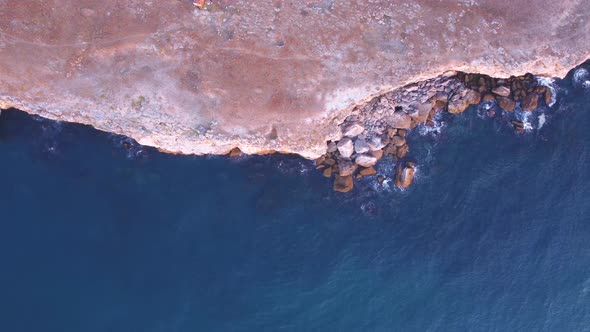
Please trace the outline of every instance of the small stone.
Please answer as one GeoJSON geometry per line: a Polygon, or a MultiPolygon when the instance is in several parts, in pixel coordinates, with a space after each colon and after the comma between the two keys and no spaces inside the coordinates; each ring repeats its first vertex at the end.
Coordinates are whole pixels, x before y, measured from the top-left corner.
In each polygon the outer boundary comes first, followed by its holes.
{"type": "Polygon", "coordinates": [[[494,110],[490,108],[487,112],[487,113],[489,117],[493,117],[495,116],[495,112],[494,110]]]}
{"type": "Polygon", "coordinates": [[[357,156],[355,160],[356,164],[357,164],[364,167],[370,167],[376,164],[377,160],[378,161],[376,157],[372,155],[365,154],[361,154],[357,156]]]}
{"type": "Polygon", "coordinates": [[[337,175],[335,178],[333,189],[334,191],[339,192],[345,193],[348,192],[352,190],[354,186],[354,182],[352,176],[352,175],[345,176],[337,175]]]}
{"type": "Polygon", "coordinates": [[[352,140],[348,137],[344,137],[343,139],[339,141],[337,145],[338,151],[339,151],[341,156],[345,158],[350,158],[352,155],[354,151],[354,146],[352,140]]]}
{"type": "Polygon", "coordinates": [[[377,177],[377,181],[379,184],[383,184],[385,179],[386,178],[382,175],[378,175],[377,177]]]}
{"type": "Polygon", "coordinates": [[[320,157],[315,160],[315,164],[318,165],[320,165],[324,163],[326,158],[325,156],[322,156],[320,157]]]}
{"type": "Polygon", "coordinates": [[[398,129],[398,130],[397,134],[402,137],[405,137],[407,133],[408,132],[404,129],[398,129]]]}
{"type": "Polygon", "coordinates": [[[405,137],[399,136],[394,136],[392,139],[392,143],[396,146],[402,146],[406,144],[406,140],[405,137]]]}
{"type": "Polygon", "coordinates": [[[377,173],[373,166],[368,168],[364,168],[359,171],[359,174],[363,176],[368,176],[375,175],[377,173]]]}
{"type": "Polygon", "coordinates": [[[521,102],[521,108],[525,111],[531,111],[537,108],[538,106],[538,101],[539,97],[537,94],[531,93],[524,97],[521,102]]]}
{"type": "Polygon", "coordinates": [[[355,152],[361,154],[369,151],[370,149],[369,145],[365,139],[363,138],[358,138],[354,143],[354,148],[355,152]]]}
{"type": "Polygon", "coordinates": [[[324,169],[323,174],[323,176],[329,178],[331,177],[333,172],[331,167],[324,169]]]}
{"type": "Polygon", "coordinates": [[[353,137],[355,137],[361,134],[365,129],[362,125],[356,122],[352,122],[354,123],[347,124],[342,128],[342,132],[344,136],[353,137]]]}
{"type": "Polygon", "coordinates": [[[509,88],[505,86],[499,86],[492,90],[492,92],[498,96],[507,97],[509,96],[511,91],[510,88],[509,88]]]}
{"type": "Polygon", "coordinates": [[[514,101],[509,98],[505,97],[500,97],[499,95],[496,99],[498,103],[499,107],[509,112],[512,112],[514,109],[516,105],[514,101]]]}
{"type": "Polygon", "coordinates": [[[354,163],[350,161],[340,161],[338,164],[338,171],[339,175],[344,176],[352,175],[356,170],[358,166],[354,163]]]}

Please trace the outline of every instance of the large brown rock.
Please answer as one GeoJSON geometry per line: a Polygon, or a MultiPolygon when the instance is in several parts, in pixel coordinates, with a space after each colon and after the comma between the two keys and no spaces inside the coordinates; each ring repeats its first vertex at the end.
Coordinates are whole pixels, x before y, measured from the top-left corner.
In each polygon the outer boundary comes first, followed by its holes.
{"type": "Polygon", "coordinates": [[[511,112],[515,110],[516,104],[512,99],[505,97],[500,97],[499,95],[496,99],[500,108],[509,112],[511,112]]]}
{"type": "Polygon", "coordinates": [[[448,105],[448,112],[454,114],[462,113],[471,105],[478,104],[481,100],[481,95],[479,92],[469,89],[464,89],[461,95],[458,95],[451,99],[448,105]]]}
{"type": "Polygon", "coordinates": [[[537,94],[533,93],[527,95],[522,99],[521,104],[521,108],[525,111],[531,111],[537,108],[538,107],[538,103],[539,97],[537,94]]]}
{"type": "Polygon", "coordinates": [[[355,171],[357,169],[357,165],[354,162],[350,161],[343,160],[338,163],[338,167],[339,175],[344,176],[352,175],[355,171]]]}
{"type": "MultiPolygon", "coordinates": [[[[131,1],[115,0],[2,0],[0,6],[0,107],[13,107],[54,119],[86,123],[103,130],[133,137],[140,143],[176,153],[225,153],[236,146],[246,153],[263,153],[272,150],[298,154],[314,159],[325,153],[327,140],[341,140],[340,125],[355,104],[381,92],[439,75],[449,69],[506,77],[528,73],[563,77],[569,69],[590,57],[590,20],[579,19],[590,14],[590,6],[582,0],[564,1],[529,0],[525,5],[518,1],[496,0],[447,1],[443,6],[439,0],[311,1],[305,0],[214,1],[204,10],[197,9],[190,0],[131,1]]],[[[415,124],[400,113],[393,122],[405,129],[415,124]]]]}
{"type": "Polygon", "coordinates": [[[337,175],[335,178],[333,188],[334,191],[346,193],[352,190],[354,186],[354,181],[352,175],[344,176],[337,175]]]}
{"type": "Polygon", "coordinates": [[[412,163],[407,163],[406,166],[398,166],[396,177],[396,185],[399,187],[404,188],[408,188],[411,184],[413,180],[415,172],[415,169],[412,163]]]}

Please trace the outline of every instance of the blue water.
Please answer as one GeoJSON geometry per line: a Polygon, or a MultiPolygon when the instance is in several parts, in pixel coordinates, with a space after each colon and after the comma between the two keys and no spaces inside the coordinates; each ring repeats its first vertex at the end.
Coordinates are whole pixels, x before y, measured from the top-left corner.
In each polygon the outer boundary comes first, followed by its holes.
{"type": "MultiPolygon", "coordinates": [[[[351,194],[336,194],[310,162],[289,155],[239,158],[172,156],[139,146],[130,140],[77,125],[39,119],[14,110],[2,112],[0,124],[0,331],[529,331],[590,331],[590,89],[571,81],[571,76],[561,82],[558,104],[547,111],[547,122],[540,130],[518,135],[504,120],[482,118],[473,110],[449,119],[439,135],[410,134],[411,155],[418,163],[418,175],[413,187],[404,191],[379,188],[373,179],[364,179],[351,194]]],[[[379,165],[382,172],[391,171],[386,165],[379,165]]]]}

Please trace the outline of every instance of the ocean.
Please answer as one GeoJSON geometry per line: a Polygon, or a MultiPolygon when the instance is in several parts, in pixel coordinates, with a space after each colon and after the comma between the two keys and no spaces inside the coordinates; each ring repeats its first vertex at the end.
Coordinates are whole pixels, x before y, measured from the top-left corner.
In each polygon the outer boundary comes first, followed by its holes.
{"type": "MultiPolygon", "coordinates": [[[[590,331],[590,81],[582,66],[557,82],[559,94],[556,105],[543,111],[543,127],[520,134],[501,116],[490,118],[474,106],[463,114],[445,118],[439,131],[414,130],[408,138],[411,145],[410,158],[417,162],[417,178],[407,190],[378,185],[374,177],[361,179],[350,194],[333,193],[330,182],[309,161],[290,155],[250,156],[235,158],[167,155],[137,144],[132,140],[79,125],[46,120],[14,110],[3,111],[0,120],[0,331],[27,331],[417,331],[590,331]]],[[[377,167],[382,174],[391,175],[393,167],[384,161],[377,167]]]]}

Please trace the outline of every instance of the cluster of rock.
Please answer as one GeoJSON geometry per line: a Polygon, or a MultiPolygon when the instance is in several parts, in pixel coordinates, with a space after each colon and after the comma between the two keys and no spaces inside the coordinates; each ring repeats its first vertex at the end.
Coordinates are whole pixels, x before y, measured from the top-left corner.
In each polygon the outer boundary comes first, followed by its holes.
{"type": "MultiPolygon", "coordinates": [[[[479,75],[456,72],[451,72],[433,79],[409,85],[378,96],[363,105],[358,105],[340,126],[341,138],[334,141],[328,141],[326,154],[316,160],[317,169],[322,170],[325,177],[334,177],[334,191],[347,192],[353,189],[355,179],[377,175],[378,183],[384,183],[386,175],[378,175],[374,167],[379,160],[390,156],[396,165],[394,178],[396,187],[405,188],[411,185],[415,172],[415,163],[405,160],[409,150],[406,138],[407,132],[419,125],[434,126],[437,113],[446,112],[453,114],[463,113],[470,105],[478,104],[482,101],[496,102],[500,108],[508,112],[513,112],[518,105],[523,111],[532,111],[538,107],[540,100],[547,104],[551,102],[551,90],[539,84],[536,78],[529,74],[519,77],[511,77],[507,79],[497,79],[484,75],[479,75]]],[[[524,131],[524,124],[518,120],[511,121],[517,131],[524,131]]]]}

